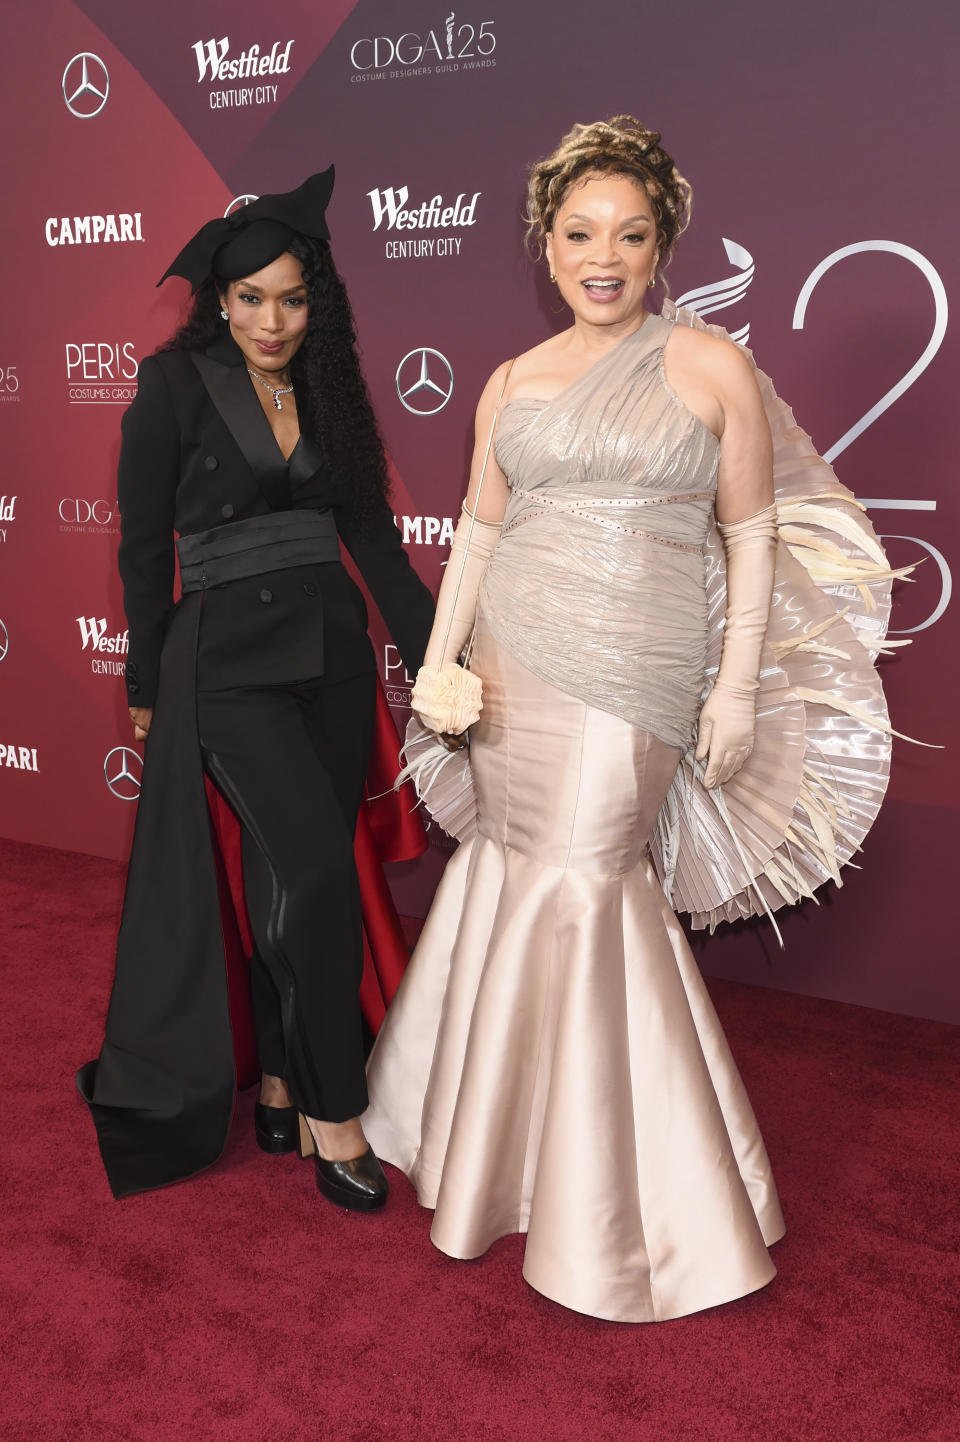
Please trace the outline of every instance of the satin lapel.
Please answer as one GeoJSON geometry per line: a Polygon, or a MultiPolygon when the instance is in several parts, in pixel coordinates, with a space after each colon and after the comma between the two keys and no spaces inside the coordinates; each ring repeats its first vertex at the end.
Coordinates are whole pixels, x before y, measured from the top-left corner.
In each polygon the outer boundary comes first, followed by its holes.
{"type": "Polygon", "coordinates": [[[193,353],[192,358],[214,405],[252,470],[258,487],[272,510],[287,510],[293,506],[289,471],[263,410],[251,390],[251,384],[244,366],[224,365],[204,354],[193,353]]]}
{"type": "Polygon", "coordinates": [[[319,471],[325,467],[324,457],[317,447],[302,432],[288,463],[290,484],[295,489],[300,489],[319,471]]]}

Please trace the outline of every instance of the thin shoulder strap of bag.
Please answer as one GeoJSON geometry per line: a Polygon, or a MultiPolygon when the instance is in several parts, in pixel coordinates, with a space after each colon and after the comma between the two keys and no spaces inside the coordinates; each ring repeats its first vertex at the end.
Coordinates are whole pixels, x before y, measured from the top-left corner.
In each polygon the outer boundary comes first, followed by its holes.
{"type": "Polygon", "coordinates": [[[493,442],[504,392],[515,362],[515,357],[509,363],[501,385],[485,449],[477,491],[472,510],[468,511],[469,523],[454,596],[449,611],[447,625],[441,655],[445,653],[456,608],[457,601],[476,520],[487,465],[493,442]]]}

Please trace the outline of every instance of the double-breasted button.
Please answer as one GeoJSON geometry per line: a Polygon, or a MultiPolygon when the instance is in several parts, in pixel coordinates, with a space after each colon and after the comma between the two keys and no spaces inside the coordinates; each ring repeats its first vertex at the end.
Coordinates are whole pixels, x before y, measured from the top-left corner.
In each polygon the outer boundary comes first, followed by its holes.
{"type": "Polygon", "coordinates": [[[266,604],[272,602],[273,598],[273,594],[271,590],[264,588],[262,588],[259,594],[260,601],[266,604]]]}
{"type": "Polygon", "coordinates": [[[231,519],[235,513],[235,509],[233,505],[227,502],[221,509],[221,516],[226,520],[231,519]]]}
{"type": "Polygon", "coordinates": [[[217,457],[212,455],[207,455],[204,460],[204,467],[209,471],[213,471],[217,469],[219,464],[217,457]]]}
{"type": "Polygon", "coordinates": [[[302,588],[304,593],[309,597],[313,597],[317,595],[318,588],[316,584],[311,582],[304,582],[302,588]]]}

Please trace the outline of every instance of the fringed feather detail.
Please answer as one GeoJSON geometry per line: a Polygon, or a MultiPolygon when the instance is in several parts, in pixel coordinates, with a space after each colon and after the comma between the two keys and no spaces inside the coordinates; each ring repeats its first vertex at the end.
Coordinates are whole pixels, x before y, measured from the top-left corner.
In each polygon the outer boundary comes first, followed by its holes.
{"type": "Polygon", "coordinates": [[[427,730],[413,713],[408,724],[400,758],[404,765],[393,786],[398,790],[407,780],[412,783],[418,797],[417,805],[423,805],[430,817],[450,835],[462,842],[476,832],[476,797],[469,765],[469,750],[449,751],[434,732],[427,730]]]}
{"type": "Polygon", "coordinates": [[[881,731],[886,735],[931,749],[944,749],[940,744],[919,741],[895,730],[888,721],[874,715],[866,708],[840,695],[834,691],[826,691],[803,687],[795,687],[795,694],[803,701],[841,711],[859,721],[870,729],[881,731]]]}
{"type": "MultiPolygon", "coordinates": [[[[756,373],[774,441],[774,479],[781,541],[758,703],[756,747],[740,772],[719,791],[704,790],[691,752],[683,758],[651,840],[651,854],[672,905],[689,912],[695,928],[773,911],[814,895],[825,881],[842,884],[841,868],[856,854],[876,814],[887,783],[892,729],[874,663],[876,657],[910,642],[886,640],[892,582],[909,579],[913,566],[891,567],[863,506],[836,478],[762,372],[756,373]]],[[[725,572],[714,541],[707,549],[708,675],[715,673],[722,648],[725,572]]],[[[721,336],[723,331],[666,304],[664,315],[721,336]]]]}
{"type": "Polygon", "coordinates": [[[841,536],[872,558],[878,568],[885,572],[887,568],[886,556],[878,539],[865,528],[861,516],[850,516],[836,505],[828,506],[819,503],[811,497],[778,502],[778,515],[782,525],[813,525],[841,536]]]}

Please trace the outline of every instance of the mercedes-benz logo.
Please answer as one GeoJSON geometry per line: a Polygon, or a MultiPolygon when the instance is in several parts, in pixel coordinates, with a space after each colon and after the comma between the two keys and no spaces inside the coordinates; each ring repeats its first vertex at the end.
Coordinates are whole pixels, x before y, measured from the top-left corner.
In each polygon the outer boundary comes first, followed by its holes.
{"type": "Polygon", "coordinates": [[[92,118],[101,112],[107,102],[109,91],[109,76],[105,65],[99,57],[89,52],[82,52],[71,59],[63,72],[62,87],[64,100],[71,113],[78,118],[92,118]]]}
{"type": "Polygon", "coordinates": [[[138,753],[127,747],[119,746],[112,749],[107,755],[104,762],[104,775],[107,786],[113,795],[125,801],[137,801],[140,792],[142,771],[142,761],[138,753]]]}
{"type": "Polygon", "coordinates": [[[0,618],[0,663],[6,658],[9,648],[9,635],[4,622],[0,618]]]}
{"type": "Polygon", "coordinates": [[[233,199],[228,206],[224,213],[224,219],[236,211],[247,206],[257,200],[259,196],[252,194],[243,194],[233,199]]]}
{"type": "Polygon", "coordinates": [[[401,360],[396,373],[396,385],[398,397],[405,408],[413,414],[424,415],[437,414],[449,401],[454,391],[454,376],[449,361],[437,350],[425,346],[411,351],[401,360]]]}

